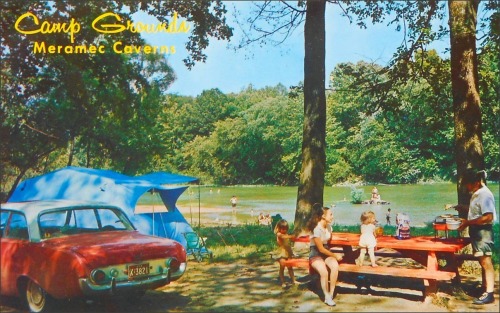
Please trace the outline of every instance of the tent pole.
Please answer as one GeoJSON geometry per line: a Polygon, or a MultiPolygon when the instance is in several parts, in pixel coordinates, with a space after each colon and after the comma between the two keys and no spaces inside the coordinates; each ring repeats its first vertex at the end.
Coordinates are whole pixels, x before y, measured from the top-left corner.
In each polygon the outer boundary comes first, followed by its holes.
{"type": "MultiPolygon", "coordinates": [[[[161,221],[161,225],[162,224],[165,235],[165,238],[169,238],[167,232],[165,225],[165,223],[163,219],[163,213],[159,213],[161,221]]],[[[175,225],[177,226],[176,222],[174,222],[174,226],[175,225]]]]}
{"type": "Polygon", "coordinates": [[[198,228],[202,227],[201,226],[200,218],[201,212],[200,214],[201,208],[201,199],[200,182],[198,179],[198,213],[199,211],[198,217],[199,215],[198,228]]]}
{"type": "Polygon", "coordinates": [[[191,191],[192,190],[188,189],[189,201],[190,216],[191,224],[190,222],[191,226],[193,224],[193,220],[192,217],[193,219],[192,208],[192,200],[191,191]]]}
{"type": "MultiPolygon", "coordinates": [[[[155,234],[155,207],[154,203],[155,201],[153,198],[153,204],[152,209],[153,215],[152,213],[153,217],[153,237],[155,234]]],[[[155,192],[154,187],[151,191],[154,197],[155,192]]],[[[158,195],[159,197],[159,194],[158,195]]]]}

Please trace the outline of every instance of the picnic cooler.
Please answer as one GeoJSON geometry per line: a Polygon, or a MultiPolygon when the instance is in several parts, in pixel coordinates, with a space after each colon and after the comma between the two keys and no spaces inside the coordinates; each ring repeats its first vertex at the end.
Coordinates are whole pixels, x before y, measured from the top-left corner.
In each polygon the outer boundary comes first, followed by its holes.
{"type": "Polygon", "coordinates": [[[410,218],[408,214],[404,213],[398,213],[396,216],[396,238],[399,239],[409,239],[410,237],[410,218]]]}

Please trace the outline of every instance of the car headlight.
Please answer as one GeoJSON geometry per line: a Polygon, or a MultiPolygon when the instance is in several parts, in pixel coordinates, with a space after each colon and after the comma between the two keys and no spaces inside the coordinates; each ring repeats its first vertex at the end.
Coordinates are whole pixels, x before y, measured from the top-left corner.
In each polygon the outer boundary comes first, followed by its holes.
{"type": "Polygon", "coordinates": [[[106,278],[106,276],[105,272],[99,269],[98,269],[91,271],[91,278],[94,282],[98,284],[104,282],[106,278]]]}

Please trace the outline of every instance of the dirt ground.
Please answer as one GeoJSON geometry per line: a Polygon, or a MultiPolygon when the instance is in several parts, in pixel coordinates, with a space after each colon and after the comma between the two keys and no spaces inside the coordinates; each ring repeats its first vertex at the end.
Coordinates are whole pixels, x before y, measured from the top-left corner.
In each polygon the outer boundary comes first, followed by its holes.
{"type": "MultiPolygon", "coordinates": [[[[305,269],[296,269],[296,276],[300,284],[282,288],[278,280],[276,263],[270,260],[257,264],[248,264],[244,263],[226,264],[190,261],[187,272],[181,279],[161,289],[147,292],[141,302],[131,303],[124,298],[118,297],[102,301],[76,301],[69,303],[61,303],[57,311],[62,312],[272,312],[499,312],[498,279],[496,283],[495,303],[487,305],[480,306],[470,303],[479,282],[476,276],[464,275],[460,287],[454,286],[450,283],[441,283],[437,295],[424,301],[422,295],[423,283],[418,280],[398,279],[382,279],[378,276],[371,279],[371,289],[357,288],[357,276],[341,275],[337,286],[335,300],[338,306],[328,307],[322,302],[316,290],[314,280],[310,282],[310,277],[305,269]]],[[[28,312],[21,305],[18,299],[2,298],[0,304],[0,312],[8,313],[17,312],[28,312]]]]}
{"type": "MultiPolygon", "coordinates": [[[[477,296],[481,277],[461,272],[462,282],[458,286],[448,282],[439,283],[437,294],[424,300],[422,295],[423,281],[418,279],[386,278],[382,276],[368,276],[361,278],[353,274],[341,273],[339,279],[334,300],[337,304],[334,308],[326,305],[320,300],[321,292],[317,290],[317,285],[305,269],[296,269],[295,274],[299,284],[282,288],[278,278],[278,265],[270,256],[250,264],[243,261],[229,264],[205,261],[197,262],[190,257],[186,273],[181,279],[157,290],[148,291],[141,301],[132,303],[127,299],[120,297],[99,301],[76,301],[61,303],[56,311],[63,312],[247,312],[499,312],[499,280],[497,272],[495,287],[495,303],[481,306],[472,304],[472,299],[477,296]]],[[[0,313],[27,312],[17,298],[0,298],[0,313]]],[[[376,262],[385,262],[381,259],[376,262]]]]}

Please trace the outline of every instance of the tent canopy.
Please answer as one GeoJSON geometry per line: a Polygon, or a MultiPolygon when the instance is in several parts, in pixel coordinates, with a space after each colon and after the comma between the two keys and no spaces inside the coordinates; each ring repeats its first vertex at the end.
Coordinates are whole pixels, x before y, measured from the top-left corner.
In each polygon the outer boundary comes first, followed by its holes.
{"type": "Polygon", "coordinates": [[[107,170],[74,167],[70,166],[39,176],[21,182],[7,202],[17,202],[22,201],[60,199],[97,201],[121,207],[125,211],[139,231],[143,233],[174,239],[186,246],[186,242],[182,233],[192,231],[191,227],[176,206],[176,201],[188,186],[172,186],[172,184],[180,184],[198,181],[195,177],[162,172],[158,172],[134,177],[107,170]],[[158,192],[167,210],[152,211],[139,214],[134,210],[138,200],[147,191],[158,192]]]}

